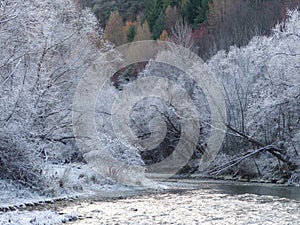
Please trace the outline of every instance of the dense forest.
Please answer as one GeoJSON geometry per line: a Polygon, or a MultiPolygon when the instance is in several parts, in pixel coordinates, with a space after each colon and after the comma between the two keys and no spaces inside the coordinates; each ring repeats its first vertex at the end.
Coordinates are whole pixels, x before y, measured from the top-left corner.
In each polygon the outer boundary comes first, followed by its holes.
{"type": "MultiPolygon", "coordinates": [[[[300,184],[300,79],[300,25],[299,0],[155,0],[120,0],[116,1],[96,0],[56,0],[37,1],[5,0],[0,2],[0,98],[0,180],[14,183],[20,187],[28,187],[43,194],[54,196],[72,189],[81,190],[84,185],[103,184],[102,179],[107,178],[131,185],[147,185],[151,183],[144,175],[144,166],[158,163],[169,157],[182,139],[180,116],[172,103],[150,96],[136,103],[128,113],[130,120],[127,124],[136,136],[136,143],[129,146],[118,139],[113,119],[115,102],[129,90],[131,83],[154,76],[165,78],[185,89],[200,118],[199,139],[189,162],[178,174],[191,174],[204,173],[210,176],[228,175],[242,179],[260,178],[274,183],[300,184]],[[168,52],[161,52],[151,60],[122,68],[103,86],[95,104],[97,136],[103,147],[99,153],[95,149],[80,151],[76,141],[73,103],[77,88],[85,72],[101,59],[100,65],[117,64],[123,59],[118,52],[113,51],[114,47],[143,40],[156,40],[167,41],[184,47],[202,58],[215,74],[225,97],[228,120],[226,124],[225,139],[219,154],[206,171],[199,171],[199,160],[206,154],[207,138],[214,129],[207,98],[201,87],[183,71],[166,64],[154,62],[168,58],[168,52]],[[86,164],[102,175],[86,175],[84,171],[74,178],[71,167],[84,168],[86,164]],[[142,146],[155,132],[166,135],[158,145],[142,146]],[[109,163],[112,158],[126,164],[125,169],[109,163]],[[104,57],[108,52],[112,52],[109,59],[104,57]],[[154,125],[163,121],[165,126],[154,125]]],[[[128,101],[124,100],[119,112],[125,111],[128,101]]],[[[183,102],[182,106],[187,113],[190,108],[183,102]]],[[[137,96],[140,90],[135,88],[137,96]]]]}
{"type": "Polygon", "coordinates": [[[247,44],[253,36],[260,35],[269,35],[275,24],[286,19],[286,8],[294,8],[299,5],[299,0],[282,0],[278,1],[262,0],[153,0],[143,1],[133,0],[129,1],[123,0],[116,1],[94,0],[81,0],[82,7],[90,7],[95,14],[106,31],[106,38],[115,44],[118,45],[135,40],[142,40],[155,39],[166,40],[171,39],[174,41],[178,38],[179,32],[185,32],[185,37],[181,36],[180,38],[186,38],[191,33],[190,41],[194,43],[195,50],[202,58],[207,59],[214,55],[217,51],[223,49],[228,50],[231,45],[242,46],[247,44]],[[185,22],[188,27],[187,31],[183,29],[185,22]]]}

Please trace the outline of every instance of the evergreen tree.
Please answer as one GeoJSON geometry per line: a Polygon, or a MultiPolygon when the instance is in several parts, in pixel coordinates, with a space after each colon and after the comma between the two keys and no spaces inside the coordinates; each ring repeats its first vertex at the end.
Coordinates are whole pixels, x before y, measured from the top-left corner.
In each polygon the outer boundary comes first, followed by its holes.
{"type": "Polygon", "coordinates": [[[154,40],[158,39],[164,28],[164,15],[162,12],[160,15],[155,22],[155,23],[152,30],[151,29],[152,33],[152,37],[154,40]]]}
{"type": "Polygon", "coordinates": [[[182,7],[181,14],[183,18],[187,19],[188,22],[194,27],[205,21],[206,21],[209,8],[209,2],[210,4],[211,0],[187,0],[183,3],[182,7]]]}
{"type": "Polygon", "coordinates": [[[179,7],[182,1],[183,0],[169,0],[169,5],[173,7],[176,6],[174,7],[179,7]]]}
{"type": "Polygon", "coordinates": [[[126,37],[126,41],[128,42],[132,42],[134,39],[137,32],[137,22],[133,22],[130,20],[131,21],[127,21],[126,20],[125,25],[123,29],[124,34],[126,37]]]}
{"type": "Polygon", "coordinates": [[[146,11],[146,18],[149,24],[150,30],[151,31],[153,35],[152,38],[155,39],[159,38],[160,35],[164,27],[164,13],[165,9],[167,6],[168,1],[158,0],[150,0],[148,3],[146,11]]]}
{"type": "Polygon", "coordinates": [[[128,32],[126,33],[127,41],[128,42],[132,42],[134,40],[136,33],[136,27],[133,25],[132,24],[129,28],[128,32]]]}
{"type": "Polygon", "coordinates": [[[157,20],[161,13],[162,6],[162,2],[159,0],[150,0],[148,3],[146,11],[146,18],[148,22],[150,29],[151,30],[152,30],[154,25],[155,25],[156,20],[157,20]]]}
{"type": "Polygon", "coordinates": [[[195,19],[194,27],[206,21],[207,21],[207,17],[209,12],[209,4],[213,1],[209,0],[202,0],[201,6],[198,7],[198,14],[196,18],[195,19]]]}
{"type": "Polygon", "coordinates": [[[187,19],[187,20],[190,24],[194,24],[194,21],[198,14],[198,7],[202,5],[201,4],[202,0],[187,0],[182,6],[181,14],[183,18],[187,19]]]}

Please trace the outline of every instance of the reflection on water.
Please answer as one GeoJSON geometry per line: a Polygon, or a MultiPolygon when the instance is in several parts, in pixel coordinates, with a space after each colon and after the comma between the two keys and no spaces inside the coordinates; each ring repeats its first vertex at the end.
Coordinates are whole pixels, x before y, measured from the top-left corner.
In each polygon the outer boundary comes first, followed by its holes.
{"type": "Polygon", "coordinates": [[[221,183],[219,184],[207,184],[206,188],[212,188],[216,189],[222,193],[233,195],[246,194],[267,195],[272,196],[276,196],[282,198],[286,198],[291,199],[300,200],[300,187],[280,186],[273,185],[269,184],[252,184],[230,183],[221,183]]]}
{"type": "Polygon", "coordinates": [[[253,194],[261,196],[263,195],[279,197],[280,198],[285,198],[297,200],[300,200],[300,187],[279,185],[277,184],[249,183],[238,182],[230,181],[214,180],[200,179],[171,179],[165,183],[169,186],[180,189],[180,188],[195,189],[199,190],[203,189],[207,189],[216,192],[230,195],[253,194]]]}

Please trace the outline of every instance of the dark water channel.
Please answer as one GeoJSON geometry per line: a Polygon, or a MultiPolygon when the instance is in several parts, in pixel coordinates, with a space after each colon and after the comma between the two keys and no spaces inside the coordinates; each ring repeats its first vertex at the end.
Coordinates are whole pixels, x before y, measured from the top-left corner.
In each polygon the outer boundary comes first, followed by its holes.
{"type": "MultiPolygon", "coordinates": [[[[270,196],[276,196],[276,197],[292,199],[300,201],[300,187],[280,185],[274,184],[249,183],[238,182],[216,181],[203,180],[198,181],[194,180],[182,180],[182,182],[194,185],[198,183],[198,188],[209,189],[213,189],[218,192],[231,195],[253,194],[261,196],[265,195],[270,196]]],[[[197,189],[197,184],[196,187],[197,189]]]]}

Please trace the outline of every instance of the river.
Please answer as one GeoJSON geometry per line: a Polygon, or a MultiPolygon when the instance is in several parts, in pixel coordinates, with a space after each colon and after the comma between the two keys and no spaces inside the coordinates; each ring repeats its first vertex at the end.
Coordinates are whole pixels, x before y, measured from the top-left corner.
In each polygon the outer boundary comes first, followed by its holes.
{"type": "Polygon", "coordinates": [[[153,193],[136,196],[130,192],[126,198],[126,193],[119,196],[122,198],[108,199],[103,200],[103,195],[96,196],[94,199],[75,203],[58,209],[59,213],[73,213],[77,215],[78,219],[67,224],[157,224],[263,224],[288,224],[295,225],[300,224],[300,187],[290,187],[267,184],[255,184],[217,181],[195,180],[175,180],[171,182],[165,182],[163,183],[171,188],[165,192],[153,193]]]}

